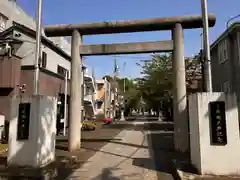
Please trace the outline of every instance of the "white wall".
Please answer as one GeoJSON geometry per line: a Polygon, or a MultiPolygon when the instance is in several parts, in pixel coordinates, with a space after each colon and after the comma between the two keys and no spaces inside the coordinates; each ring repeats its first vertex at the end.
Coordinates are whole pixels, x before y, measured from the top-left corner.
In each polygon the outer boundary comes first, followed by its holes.
{"type": "Polygon", "coordinates": [[[13,166],[25,166],[40,167],[45,165],[49,163],[55,159],[55,150],[56,128],[57,100],[57,99],[53,97],[39,96],[25,96],[23,97],[13,97],[12,101],[11,110],[11,115],[9,129],[9,137],[8,160],[8,165],[13,166]],[[24,102],[31,103],[30,108],[29,138],[26,140],[17,140],[18,114],[18,108],[20,102],[24,102]],[[35,113],[38,112],[38,114],[35,113]]]}
{"type": "Polygon", "coordinates": [[[56,42],[56,45],[62,48],[67,54],[71,55],[71,46],[70,42],[69,42],[63,37],[52,37],[50,38],[55,44],[56,42]]]}
{"type": "Polygon", "coordinates": [[[201,174],[216,175],[240,175],[240,144],[239,125],[237,104],[235,95],[231,94],[219,93],[197,93],[189,96],[189,117],[190,135],[191,157],[192,164],[196,167],[201,174]],[[208,103],[212,101],[225,101],[226,117],[227,145],[213,145],[210,141],[211,134],[210,131],[210,115],[208,103]]]}

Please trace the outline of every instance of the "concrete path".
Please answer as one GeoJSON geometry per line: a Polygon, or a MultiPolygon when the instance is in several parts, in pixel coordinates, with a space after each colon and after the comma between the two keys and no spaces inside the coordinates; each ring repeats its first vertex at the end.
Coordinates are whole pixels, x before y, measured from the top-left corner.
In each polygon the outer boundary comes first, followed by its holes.
{"type": "Polygon", "coordinates": [[[153,158],[150,155],[151,148],[148,148],[148,141],[146,136],[146,132],[129,130],[123,130],[110,142],[106,145],[85,163],[82,167],[78,169],[74,172],[68,177],[69,180],[73,180],[77,179],[82,180],[157,180],[157,174],[156,169],[153,158]]]}

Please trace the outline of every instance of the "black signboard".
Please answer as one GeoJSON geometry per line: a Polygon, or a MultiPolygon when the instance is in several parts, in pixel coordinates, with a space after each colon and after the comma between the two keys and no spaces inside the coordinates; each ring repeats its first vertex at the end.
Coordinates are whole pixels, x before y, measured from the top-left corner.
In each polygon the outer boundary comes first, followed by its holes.
{"type": "Polygon", "coordinates": [[[214,145],[226,145],[227,143],[227,138],[226,121],[225,102],[223,101],[214,101],[216,102],[211,102],[209,103],[210,113],[210,127],[211,135],[210,133],[211,139],[211,144],[214,145]]]}
{"type": "Polygon", "coordinates": [[[30,115],[30,103],[20,103],[19,106],[18,121],[17,136],[17,140],[27,140],[29,137],[29,131],[30,115]]]}

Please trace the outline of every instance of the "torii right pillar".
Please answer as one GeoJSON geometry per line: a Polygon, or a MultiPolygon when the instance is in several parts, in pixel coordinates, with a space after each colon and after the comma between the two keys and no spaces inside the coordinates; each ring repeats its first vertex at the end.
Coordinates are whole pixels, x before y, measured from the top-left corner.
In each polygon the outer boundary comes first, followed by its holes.
{"type": "Polygon", "coordinates": [[[184,31],[182,26],[180,23],[176,23],[172,30],[172,35],[174,46],[172,55],[173,79],[173,108],[174,130],[174,142],[175,150],[185,153],[185,152],[189,151],[189,143],[188,122],[187,103],[186,82],[185,68],[184,47],[184,31]]]}

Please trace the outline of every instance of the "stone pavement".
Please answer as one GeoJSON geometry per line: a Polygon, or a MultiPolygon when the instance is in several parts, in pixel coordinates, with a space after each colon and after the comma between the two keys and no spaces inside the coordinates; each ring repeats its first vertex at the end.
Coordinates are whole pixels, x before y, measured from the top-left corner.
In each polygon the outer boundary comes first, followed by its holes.
{"type": "Polygon", "coordinates": [[[113,140],[103,147],[82,166],[78,169],[73,172],[68,178],[70,180],[80,179],[81,180],[157,180],[157,173],[155,170],[156,168],[154,163],[154,159],[150,156],[150,152],[151,148],[148,148],[148,141],[146,136],[146,132],[142,131],[126,130],[122,130],[113,140]]]}
{"type": "Polygon", "coordinates": [[[117,122],[109,126],[99,127],[96,131],[86,132],[82,132],[82,150],[72,153],[67,152],[66,149],[68,145],[67,138],[63,138],[57,139],[56,146],[56,162],[54,162],[48,166],[41,169],[9,169],[3,168],[0,172],[1,177],[5,179],[11,178],[20,179],[32,179],[79,180],[160,180],[158,179],[165,180],[180,179],[176,176],[176,169],[173,165],[172,158],[174,153],[173,148],[173,139],[172,124],[155,122],[148,122],[147,120],[130,122],[117,122]]]}

